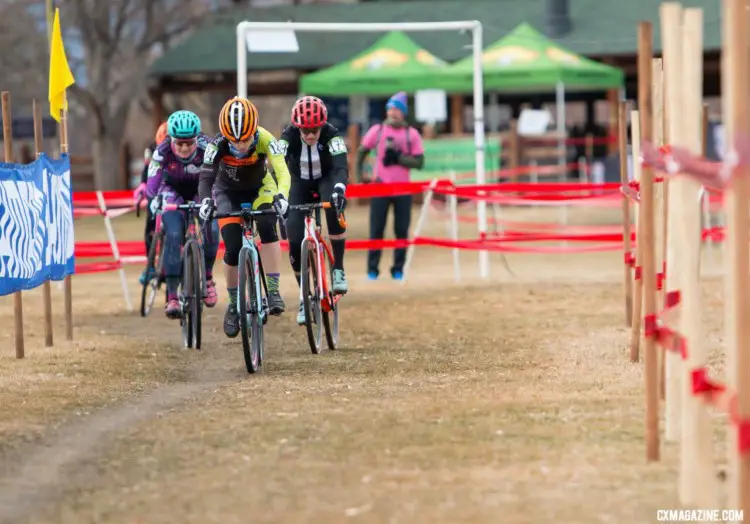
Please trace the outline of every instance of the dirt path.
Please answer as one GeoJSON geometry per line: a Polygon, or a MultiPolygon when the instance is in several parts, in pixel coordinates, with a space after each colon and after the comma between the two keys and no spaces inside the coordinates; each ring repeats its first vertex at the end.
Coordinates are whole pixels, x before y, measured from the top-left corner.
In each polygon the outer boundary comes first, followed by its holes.
{"type": "MultiPolygon", "coordinates": [[[[146,392],[128,401],[99,409],[82,418],[74,418],[37,442],[15,448],[0,458],[0,523],[33,521],[34,516],[57,502],[65,490],[90,483],[100,473],[92,465],[102,453],[106,454],[108,445],[121,435],[125,435],[137,425],[181,407],[218,387],[242,380],[246,375],[237,368],[237,354],[233,360],[227,352],[210,355],[194,351],[186,368],[182,370],[182,382],[146,387],[146,392]]],[[[111,334],[136,333],[147,339],[163,336],[164,323],[159,319],[144,320],[129,314],[120,318],[117,324],[110,329],[111,334]]],[[[215,311],[209,311],[205,316],[205,321],[212,326],[209,331],[215,331],[221,315],[215,311]]],[[[185,354],[192,350],[173,350],[185,354]]]]}

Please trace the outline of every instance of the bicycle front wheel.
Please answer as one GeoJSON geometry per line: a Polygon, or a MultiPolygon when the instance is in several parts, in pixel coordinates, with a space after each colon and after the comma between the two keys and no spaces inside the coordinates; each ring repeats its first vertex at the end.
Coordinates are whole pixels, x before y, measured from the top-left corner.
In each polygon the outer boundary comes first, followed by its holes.
{"type": "Polygon", "coordinates": [[[161,250],[163,237],[163,232],[158,232],[154,234],[149,251],[145,270],[146,279],[142,287],[140,312],[142,317],[147,317],[151,312],[160,283],[162,264],[161,250]]]}
{"type": "Polygon", "coordinates": [[[238,266],[239,276],[238,289],[239,293],[238,302],[238,310],[240,318],[240,327],[244,359],[248,373],[255,373],[259,371],[262,365],[263,339],[263,308],[260,282],[256,278],[257,252],[253,252],[251,247],[243,247],[240,252],[238,266]]]}
{"type": "Polygon", "coordinates": [[[189,286],[189,293],[187,299],[187,304],[189,312],[192,317],[192,335],[193,347],[201,350],[202,335],[203,288],[204,274],[203,264],[204,260],[202,251],[198,243],[193,240],[189,240],[185,247],[191,266],[191,279],[187,282],[189,286]]]}
{"type": "Polygon", "coordinates": [[[319,296],[319,284],[318,273],[317,252],[310,250],[310,243],[306,240],[302,243],[301,258],[301,284],[303,300],[303,306],[305,322],[309,345],[313,354],[319,354],[321,351],[322,333],[323,329],[322,322],[322,311],[319,296]]]}

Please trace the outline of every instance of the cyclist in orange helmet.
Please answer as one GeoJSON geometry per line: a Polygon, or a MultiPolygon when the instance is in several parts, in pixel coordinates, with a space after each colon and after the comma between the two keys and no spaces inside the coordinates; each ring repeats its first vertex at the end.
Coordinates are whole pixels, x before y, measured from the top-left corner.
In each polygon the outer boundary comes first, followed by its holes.
{"type": "MultiPolygon", "coordinates": [[[[152,155],[159,145],[168,138],[167,127],[167,122],[165,121],[159,125],[155,134],[154,141],[144,150],[144,165],[139,186],[134,190],[134,202],[138,205],[139,200],[146,198],[146,188],[148,177],[148,171],[152,155]]],[[[155,221],[149,205],[146,206],[147,212],[144,236],[146,252],[148,255],[155,226],[155,221]]],[[[138,281],[143,285],[151,276],[146,274],[145,269],[138,281]]]]}
{"type": "MultiPolygon", "coordinates": [[[[288,209],[288,197],[291,180],[282,148],[271,133],[259,125],[259,116],[256,107],[246,98],[234,97],[225,103],[220,113],[219,121],[220,133],[205,151],[199,186],[199,198],[201,202],[200,216],[204,220],[209,220],[215,211],[222,214],[240,210],[243,203],[252,203],[253,209],[269,209],[275,206],[279,213],[285,217],[288,209]],[[266,160],[274,171],[275,177],[266,169],[266,160]]],[[[224,261],[228,295],[230,302],[224,318],[224,331],[229,338],[237,337],[240,329],[237,305],[238,267],[239,253],[243,244],[241,219],[219,219],[219,226],[225,245],[224,261]]],[[[282,254],[276,226],[277,219],[265,215],[257,221],[257,229],[263,246],[261,250],[262,264],[266,272],[269,314],[280,315],[286,308],[279,291],[279,282],[282,254]]]]}

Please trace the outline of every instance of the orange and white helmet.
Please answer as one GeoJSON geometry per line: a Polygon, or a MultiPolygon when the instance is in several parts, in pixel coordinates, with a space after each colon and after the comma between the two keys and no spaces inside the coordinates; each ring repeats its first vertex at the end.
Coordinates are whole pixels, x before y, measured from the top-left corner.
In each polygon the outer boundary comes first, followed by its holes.
{"type": "Polygon", "coordinates": [[[234,97],[225,103],[220,113],[219,120],[220,133],[228,140],[232,142],[241,142],[253,139],[257,133],[258,127],[258,112],[255,106],[247,99],[239,97],[234,97]]]}

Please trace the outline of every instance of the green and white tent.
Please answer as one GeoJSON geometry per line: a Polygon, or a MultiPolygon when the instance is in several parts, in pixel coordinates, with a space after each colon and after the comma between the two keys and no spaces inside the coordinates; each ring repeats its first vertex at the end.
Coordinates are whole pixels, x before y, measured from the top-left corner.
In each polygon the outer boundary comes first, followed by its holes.
{"type": "MultiPolygon", "coordinates": [[[[523,23],[504,37],[485,49],[482,55],[484,89],[488,91],[509,91],[513,92],[534,91],[545,91],[554,89],[560,84],[564,85],[566,90],[595,90],[621,87],[625,81],[622,70],[578,55],[553,42],[527,23],[523,23]]],[[[473,79],[473,56],[468,56],[432,77],[431,86],[453,92],[471,92],[473,79]]]]}
{"type": "Polygon", "coordinates": [[[348,95],[389,96],[398,91],[414,92],[425,87],[423,82],[439,71],[447,68],[448,64],[433,55],[418,45],[403,32],[394,31],[385,35],[370,47],[348,60],[325,69],[304,75],[300,78],[300,91],[306,94],[322,96],[344,96],[348,95]]]}

